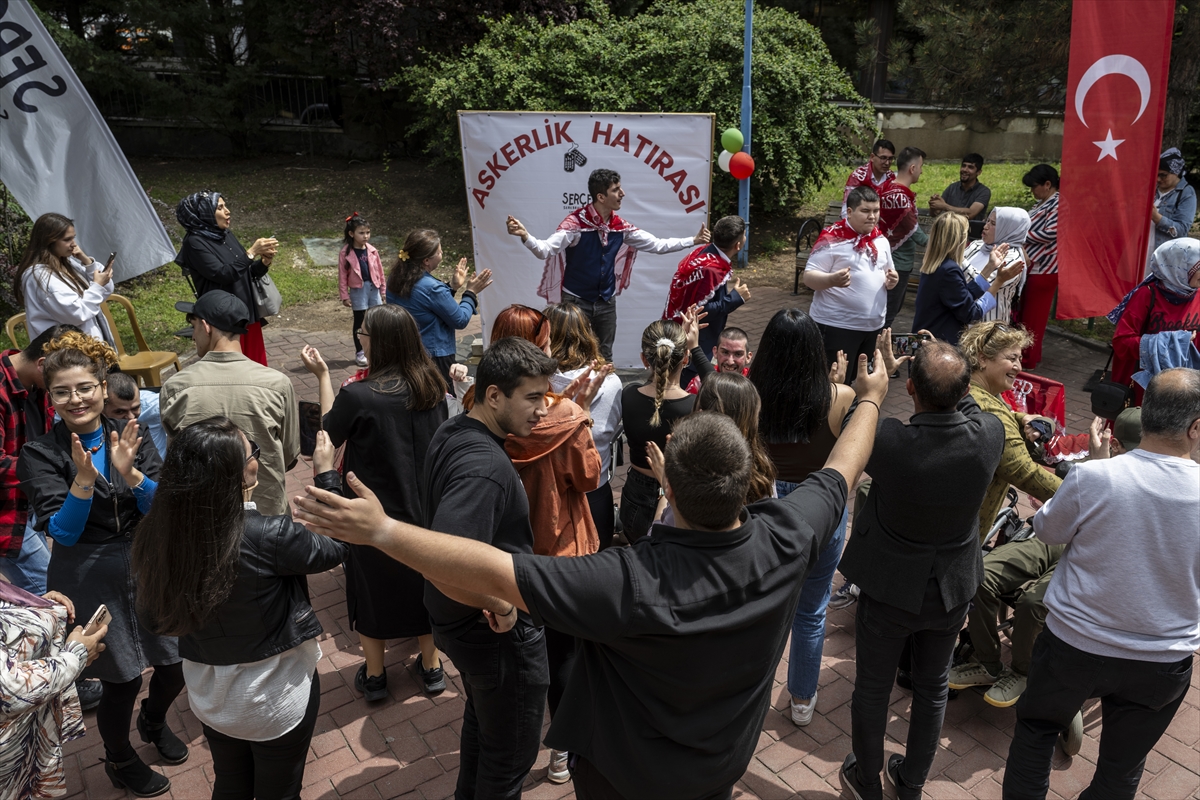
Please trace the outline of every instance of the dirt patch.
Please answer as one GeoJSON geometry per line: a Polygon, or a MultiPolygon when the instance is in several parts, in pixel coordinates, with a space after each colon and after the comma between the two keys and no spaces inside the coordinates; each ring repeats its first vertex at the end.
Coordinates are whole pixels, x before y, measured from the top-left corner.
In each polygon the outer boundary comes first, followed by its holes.
{"type": "Polygon", "coordinates": [[[349,337],[353,319],[351,310],[342,305],[341,300],[326,300],[317,302],[285,307],[281,314],[271,319],[271,325],[277,325],[281,328],[310,332],[338,331],[345,330],[349,337]]]}

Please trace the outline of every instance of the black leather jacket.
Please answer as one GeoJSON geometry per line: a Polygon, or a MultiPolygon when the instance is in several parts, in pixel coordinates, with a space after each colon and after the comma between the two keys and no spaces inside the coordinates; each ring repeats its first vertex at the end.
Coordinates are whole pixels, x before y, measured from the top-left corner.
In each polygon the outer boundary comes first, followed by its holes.
{"type": "MultiPolygon", "coordinates": [[[[262,516],[257,511],[247,510],[239,569],[231,595],[214,613],[204,628],[179,638],[179,653],[183,658],[199,663],[218,666],[251,663],[279,654],[319,635],[323,630],[309,601],[306,575],[326,571],[344,561],[348,552],[347,545],[314,533],[286,516],[262,516]]],[[[318,476],[316,482],[321,488],[336,492],[340,487],[340,476],[334,470],[318,476]]]]}

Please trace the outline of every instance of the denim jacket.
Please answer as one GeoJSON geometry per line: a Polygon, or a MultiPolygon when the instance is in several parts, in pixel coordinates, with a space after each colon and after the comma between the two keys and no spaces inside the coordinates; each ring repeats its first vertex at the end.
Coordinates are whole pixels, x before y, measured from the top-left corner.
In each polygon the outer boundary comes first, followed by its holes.
{"type": "Polygon", "coordinates": [[[1157,209],[1162,216],[1162,220],[1153,226],[1154,239],[1152,251],[1169,240],[1188,236],[1190,228],[1195,218],[1197,207],[1196,190],[1182,177],[1175,190],[1165,196],[1157,209]]]}
{"type": "Polygon", "coordinates": [[[448,285],[427,272],[418,279],[408,299],[400,297],[391,292],[387,292],[387,302],[402,306],[411,313],[418,325],[423,343],[432,358],[455,355],[456,350],[455,331],[466,327],[477,307],[476,297],[471,291],[464,292],[461,302],[456,302],[453,293],[448,285]]]}

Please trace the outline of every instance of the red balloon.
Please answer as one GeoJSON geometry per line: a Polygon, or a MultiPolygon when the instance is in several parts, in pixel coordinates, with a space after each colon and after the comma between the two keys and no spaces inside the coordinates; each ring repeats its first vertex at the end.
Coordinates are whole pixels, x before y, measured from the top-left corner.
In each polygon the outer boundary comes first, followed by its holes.
{"type": "Polygon", "coordinates": [[[754,160],[750,154],[743,151],[733,154],[729,164],[729,171],[733,177],[739,180],[745,179],[751,176],[755,169],[755,164],[754,160]]]}

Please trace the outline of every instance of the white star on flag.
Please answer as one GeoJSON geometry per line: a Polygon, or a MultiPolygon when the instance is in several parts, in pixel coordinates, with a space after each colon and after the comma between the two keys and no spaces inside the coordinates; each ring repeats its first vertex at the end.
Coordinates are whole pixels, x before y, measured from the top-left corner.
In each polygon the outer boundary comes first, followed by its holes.
{"type": "Polygon", "coordinates": [[[1097,161],[1101,161],[1106,157],[1111,157],[1115,160],[1119,160],[1115,149],[1126,140],[1122,139],[1113,139],[1111,129],[1109,129],[1105,140],[1092,142],[1101,149],[1097,161]]]}

